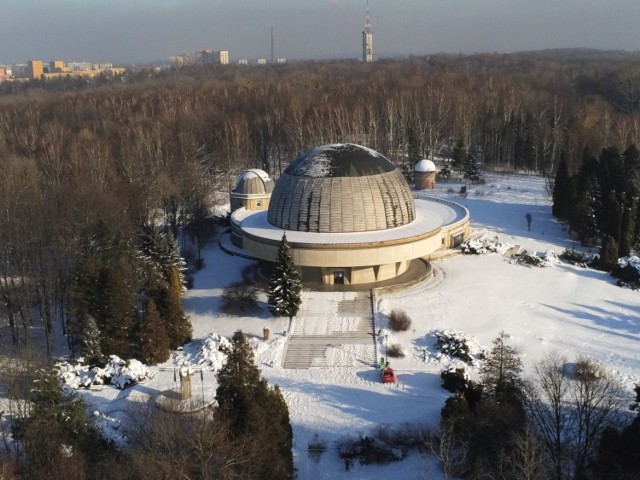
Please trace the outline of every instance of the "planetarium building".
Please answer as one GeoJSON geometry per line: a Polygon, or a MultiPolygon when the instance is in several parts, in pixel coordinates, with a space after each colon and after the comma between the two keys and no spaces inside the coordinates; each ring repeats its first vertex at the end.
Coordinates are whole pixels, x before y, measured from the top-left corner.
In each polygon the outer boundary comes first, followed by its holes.
{"type": "MultiPolygon", "coordinates": [[[[416,199],[400,171],[387,159],[376,151],[355,144],[335,144],[318,147],[302,155],[290,164],[275,184],[266,210],[254,209],[247,205],[233,210],[231,218],[233,243],[251,257],[269,261],[275,260],[282,236],[286,234],[294,262],[301,271],[304,281],[328,284],[374,284],[391,280],[405,273],[413,261],[425,261],[437,251],[453,247],[465,240],[469,233],[469,212],[458,203],[432,198],[416,199]]],[[[269,183],[268,174],[252,170],[252,174],[269,183]]],[[[246,171],[239,181],[246,181],[246,171]]]]}

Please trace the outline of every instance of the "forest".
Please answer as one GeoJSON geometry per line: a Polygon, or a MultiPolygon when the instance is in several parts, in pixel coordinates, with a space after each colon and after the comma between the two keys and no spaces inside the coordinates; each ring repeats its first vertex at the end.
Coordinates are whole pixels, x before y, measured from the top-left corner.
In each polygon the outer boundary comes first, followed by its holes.
{"type": "MultiPolygon", "coordinates": [[[[241,65],[168,71],[135,70],[121,77],[90,82],[48,81],[0,85],[0,339],[4,354],[28,356],[34,351],[44,352],[36,365],[45,365],[53,355],[54,338],[61,331],[73,356],[85,355],[96,362],[112,353],[128,358],[135,354],[152,363],[168,358],[169,351],[191,338],[190,327],[179,300],[188,283],[185,270],[203,267],[199,252],[213,235],[213,209],[245,168],[261,168],[276,176],[298,155],[317,145],[349,141],[380,151],[407,173],[421,157],[474,158],[483,169],[535,172],[555,181],[572,178],[582,198],[609,198],[621,212],[617,226],[604,226],[606,215],[600,216],[597,233],[574,223],[585,239],[614,237],[620,253],[631,249],[630,231],[637,237],[639,227],[622,226],[626,205],[637,205],[637,198],[615,189],[613,178],[590,160],[607,151],[617,167],[638,158],[629,145],[640,145],[640,53],[558,50],[510,54],[442,55],[383,60],[370,64],[348,61],[307,62],[255,67],[241,65]],[[589,181],[576,181],[589,164],[589,181]]],[[[555,212],[560,219],[587,218],[589,202],[584,199],[582,211],[555,212]]],[[[28,367],[30,379],[36,378],[35,368],[28,367]]]]}

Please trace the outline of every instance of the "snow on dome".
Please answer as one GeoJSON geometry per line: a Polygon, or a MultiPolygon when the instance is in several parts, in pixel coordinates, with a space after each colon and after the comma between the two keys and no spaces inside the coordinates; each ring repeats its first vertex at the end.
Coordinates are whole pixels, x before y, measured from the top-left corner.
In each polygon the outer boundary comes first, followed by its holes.
{"type": "Polygon", "coordinates": [[[285,170],[275,186],[268,211],[268,221],[272,226],[287,230],[324,233],[364,232],[390,229],[411,223],[416,217],[414,200],[407,182],[397,168],[381,154],[363,146],[352,144],[333,144],[317,147],[300,156],[285,170]]]}
{"type": "Polygon", "coordinates": [[[426,159],[423,159],[418,162],[417,162],[415,166],[415,170],[416,172],[427,173],[434,172],[436,171],[436,167],[434,163],[430,160],[426,159]]]}
{"type": "Polygon", "coordinates": [[[354,144],[330,144],[315,148],[299,156],[284,172],[290,175],[315,178],[332,177],[357,177],[381,174],[395,170],[395,166],[381,154],[369,148],[354,144]]]}

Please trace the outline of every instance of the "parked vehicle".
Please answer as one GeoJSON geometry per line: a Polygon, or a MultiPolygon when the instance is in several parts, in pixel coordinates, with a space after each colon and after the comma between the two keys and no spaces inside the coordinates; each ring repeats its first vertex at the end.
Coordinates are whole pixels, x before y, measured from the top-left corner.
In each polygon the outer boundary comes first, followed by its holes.
{"type": "Polygon", "coordinates": [[[396,380],[394,370],[390,367],[388,367],[383,370],[382,371],[382,382],[385,383],[395,383],[396,380]]]}

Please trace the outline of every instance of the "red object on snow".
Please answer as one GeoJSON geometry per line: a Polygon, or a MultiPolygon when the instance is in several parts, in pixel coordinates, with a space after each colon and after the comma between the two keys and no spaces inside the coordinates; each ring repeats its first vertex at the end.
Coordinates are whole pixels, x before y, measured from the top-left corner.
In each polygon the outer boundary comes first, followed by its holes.
{"type": "Polygon", "coordinates": [[[385,383],[395,383],[395,375],[394,370],[390,367],[385,368],[387,369],[382,370],[382,382],[385,383]]]}

